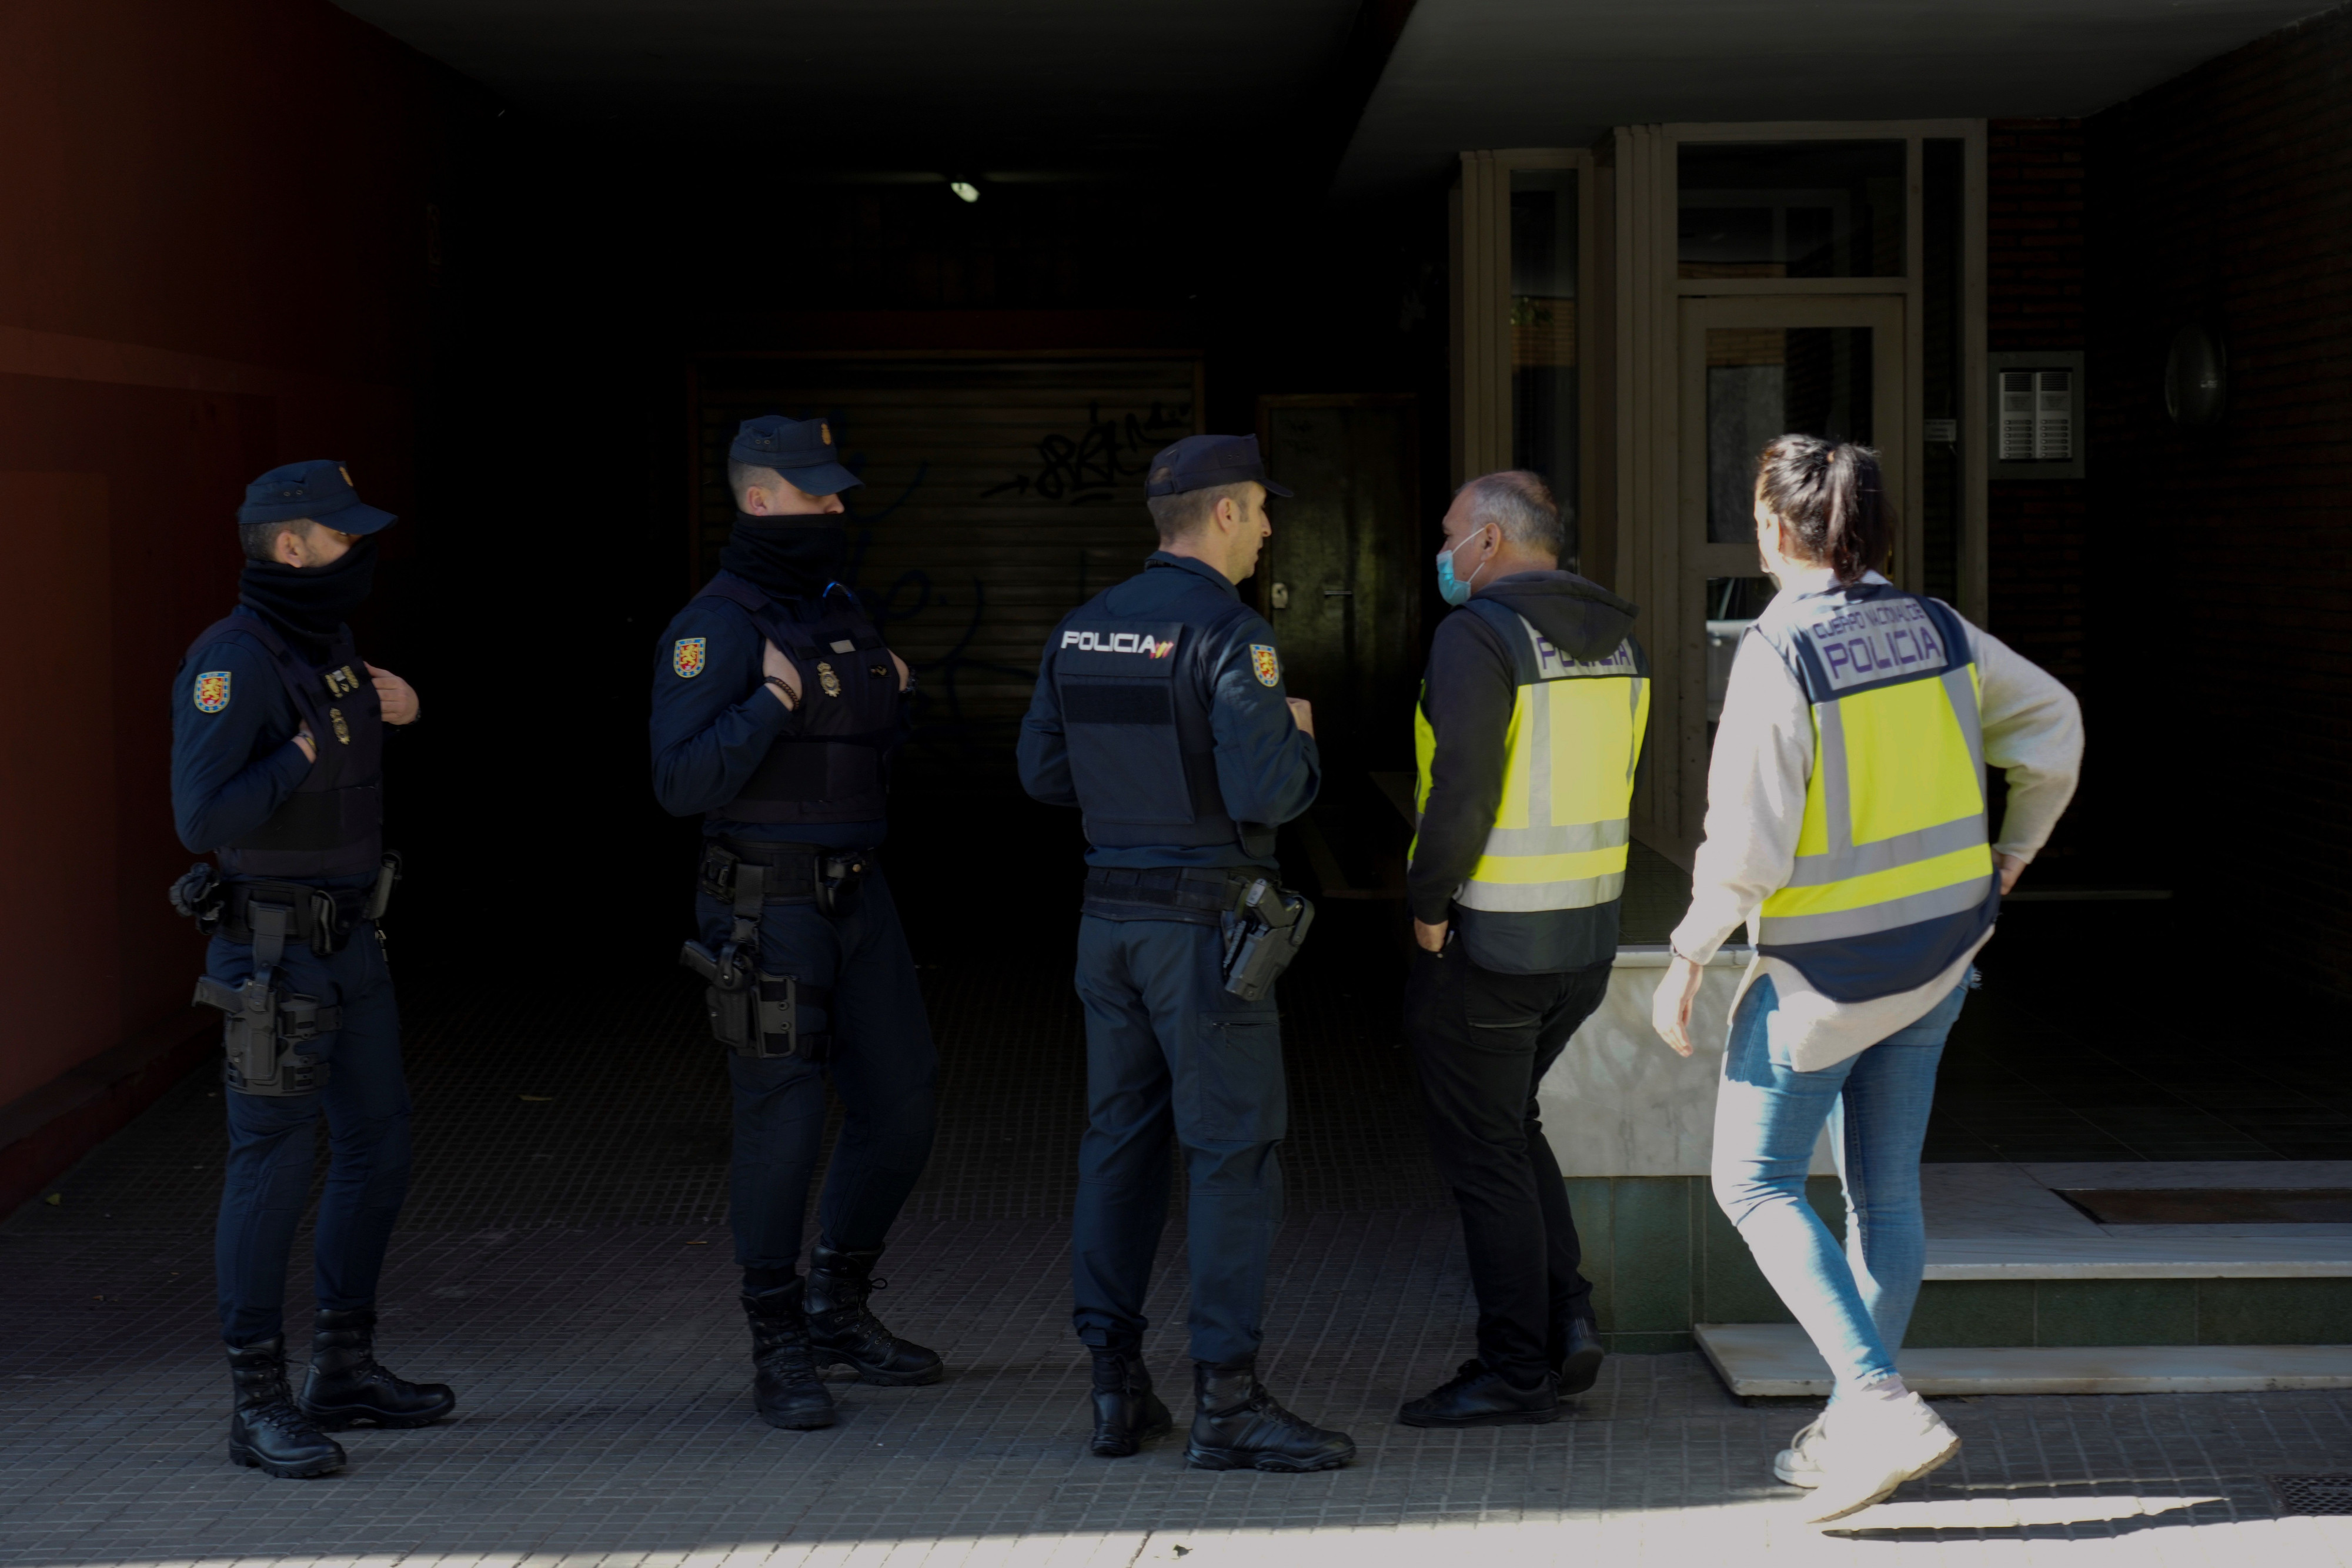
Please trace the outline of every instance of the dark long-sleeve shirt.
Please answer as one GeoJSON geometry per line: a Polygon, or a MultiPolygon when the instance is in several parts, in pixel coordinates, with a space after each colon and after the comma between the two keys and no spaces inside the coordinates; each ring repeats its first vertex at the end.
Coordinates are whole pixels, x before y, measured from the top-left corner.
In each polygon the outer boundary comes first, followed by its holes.
{"type": "MultiPolygon", "coordinates": [[[[1297,727],[1276,663],[1273,685],[1262,680],[1254,647],[1275,648],[1274,632],[1262,617],[1250,614],[1234,618],[1215,633],[1217,645],[1202,649],[1193,666],[1204,681],[1218,785],[1227,815],[1235,821],[1277,825],[1304,814],[1320,789],[1319,754],[1314,738],[1297,727]]],[[[1107,591],[1095,602],[1106,616],[1132,621],[1181,619],[1180,603],[1208,582],[1229,602],[1239,599],[1235,587],[1212,567],[1194,559],[1156,551],[1141,574],[1107,591]]],[[[1022,784],[1031,796],[1050,805],[1078,806],[1057,693],[1052,679],[1040,678],[1017,742],[1022,784]]],[[[1088,847],[1087,863],[1116,867],[1225,866],[1258,863],[1236,843],[1205,846],[1088,847]]]]}
{"type": "Polygon", "coordinates": [[[184,662],[173,682],[172,793],[177,834],[187,850],[208,853],[258,829],[299,786],[314,765],[293,741],[302,719],[268,656],[257,644],[242,637],[221,636],[196,650],[184,662]],[[197,681],[205,674],[226,675],[226,702],[206,713],[195,705],[197,681]]]}
{"type": "MultiPolygon", "coordinates": [[[[777,737],[794,733],[802,718],[763,684],[763,638],[744,608],[730,600],[705,596],[690,601],[671,622],[656,649],[650,725],[654,790],[663,809],[680,817],[718,810],[739,796],[777,737]],[[702,661],[685,674],[676,653],[680,641],[703,638],[702,661]]],[[[883,842],[887,821],[835,823],[749,823],[712,818],[706,830],[748,839],[807,843],[834,848],[869,847],[883,842]]]]}

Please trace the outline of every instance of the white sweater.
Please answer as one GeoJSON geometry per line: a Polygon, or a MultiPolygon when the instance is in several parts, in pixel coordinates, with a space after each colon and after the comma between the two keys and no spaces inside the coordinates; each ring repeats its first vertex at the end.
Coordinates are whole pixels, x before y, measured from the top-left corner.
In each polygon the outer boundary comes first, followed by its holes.
{"type": "MultiPolygon", "coordinates": [[[[1692,906],[1672,936],[1675,952],[1704,964],[1739,925],[1753,926],[1759,905],[1792,874],[1813,758],[1813,728],[1806,694],[1793,674],[1759,636],[1744,638],[1732,667],[1710,765],[1705,840],[1695,859],[1692,906]]],[[[1966,629],[1981,685],[1980,716],[1986,764],[2005,770],[2010,793],[1995,852],[2031,860],[2046,841],[2077,787],[2084,738],[2079,703],[2062,683],[1971,623],[1966,629]]],[[[1982,940],[1944,972],[1921,988],[1862,1002],[1840,1002],[1815,991],[1790,964],[1760,956],[1742,977],[1740,995],[1760,974],[1771,977],[1780,1000],[1769,1035],[1798,1071],[1815,1071],[1845,1060],[1920,1019],[1961,981],[1982,940]]],[[[1829,569],[1796,572],[1782,586],[1782,593],[1823,592],[1834,583],[1829,569]]]]}

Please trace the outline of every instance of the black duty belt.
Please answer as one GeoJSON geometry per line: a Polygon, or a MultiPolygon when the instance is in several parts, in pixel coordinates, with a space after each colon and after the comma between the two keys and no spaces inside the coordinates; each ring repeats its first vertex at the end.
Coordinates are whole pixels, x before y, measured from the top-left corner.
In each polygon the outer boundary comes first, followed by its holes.
{"type": "Polygon", "coordinates": [[[725,903],[734,901],[738,866],[762,867],[762,902],[771,904],[814,901],[830,912],[835,894],[852,887],[874,867],[877,853],[871,849],[839,849],[798,843],[761,841],[720,835],[707,839],[699,873],[702,892],[725,903]]]}
{"type": "Polygon", "coordinates": [[[218,934],[236,942],[250,944],[257,940],[251,907],[257,904],[288,910],[285,942],[305,944],[320,956],[337,951],[363,915],[372,898],[372,889],[327,889],[296,882],[254,881],[231,883],[224,889],[218,934]]]}
{"type": "Polygon", "coordinates": [[[1082,903],[1083,914],[1118,920],[1169,920],[1210,926],[1218,925],[1223,914],[1238,909],[1250,885],[1268,874],[1255,867],[1220,868],[1088,868],[1082,903]]]}

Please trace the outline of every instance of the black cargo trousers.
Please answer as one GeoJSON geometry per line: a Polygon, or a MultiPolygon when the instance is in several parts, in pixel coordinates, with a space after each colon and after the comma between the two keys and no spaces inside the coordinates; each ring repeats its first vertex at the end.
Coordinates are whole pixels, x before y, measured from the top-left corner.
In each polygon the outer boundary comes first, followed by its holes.
{"type": "Polygon", "coordinates": [[[1540,1124],[1536,1090],[1573,1034],[1605,998],[1612,967],[1608,962],[1560,973],[1514,975],[1483,969],[1451,941],[1441,954],[1416,950],[1405,994],[1404,1027],[1418,1074],[1433,1157],[1461,1211],[1472,1281],[1478,1301],[1477,1345],[1479,1361],[1517,1385],[1532,1386],[1564,1355],[1567,1327],[1577,1319],[1591,1320],[1591,1285],[1580,1274],[1580,1247],[1560,1171],[1540,1124]]]}

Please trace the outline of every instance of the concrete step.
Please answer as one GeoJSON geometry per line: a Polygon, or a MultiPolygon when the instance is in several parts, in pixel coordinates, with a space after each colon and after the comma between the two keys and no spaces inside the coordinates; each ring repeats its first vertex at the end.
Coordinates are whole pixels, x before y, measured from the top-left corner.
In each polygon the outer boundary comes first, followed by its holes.
{"type": "MultiPolygon", "coordinates": [[[[2042,1394],[2129,1394],[2352,1388],[2352,1344],[2037,1346],[1905,1349],[1897,1359],[1908,1386],[1925,1395],[2042,1394]]],[[[1792,1323],[1700,1324],[1694,1330],[1698,1345],[1732,1392],[1742,1396],[1826,1396],[1832,1384],[1827,1367],[1801,1327],[1792,1323]]]]}

